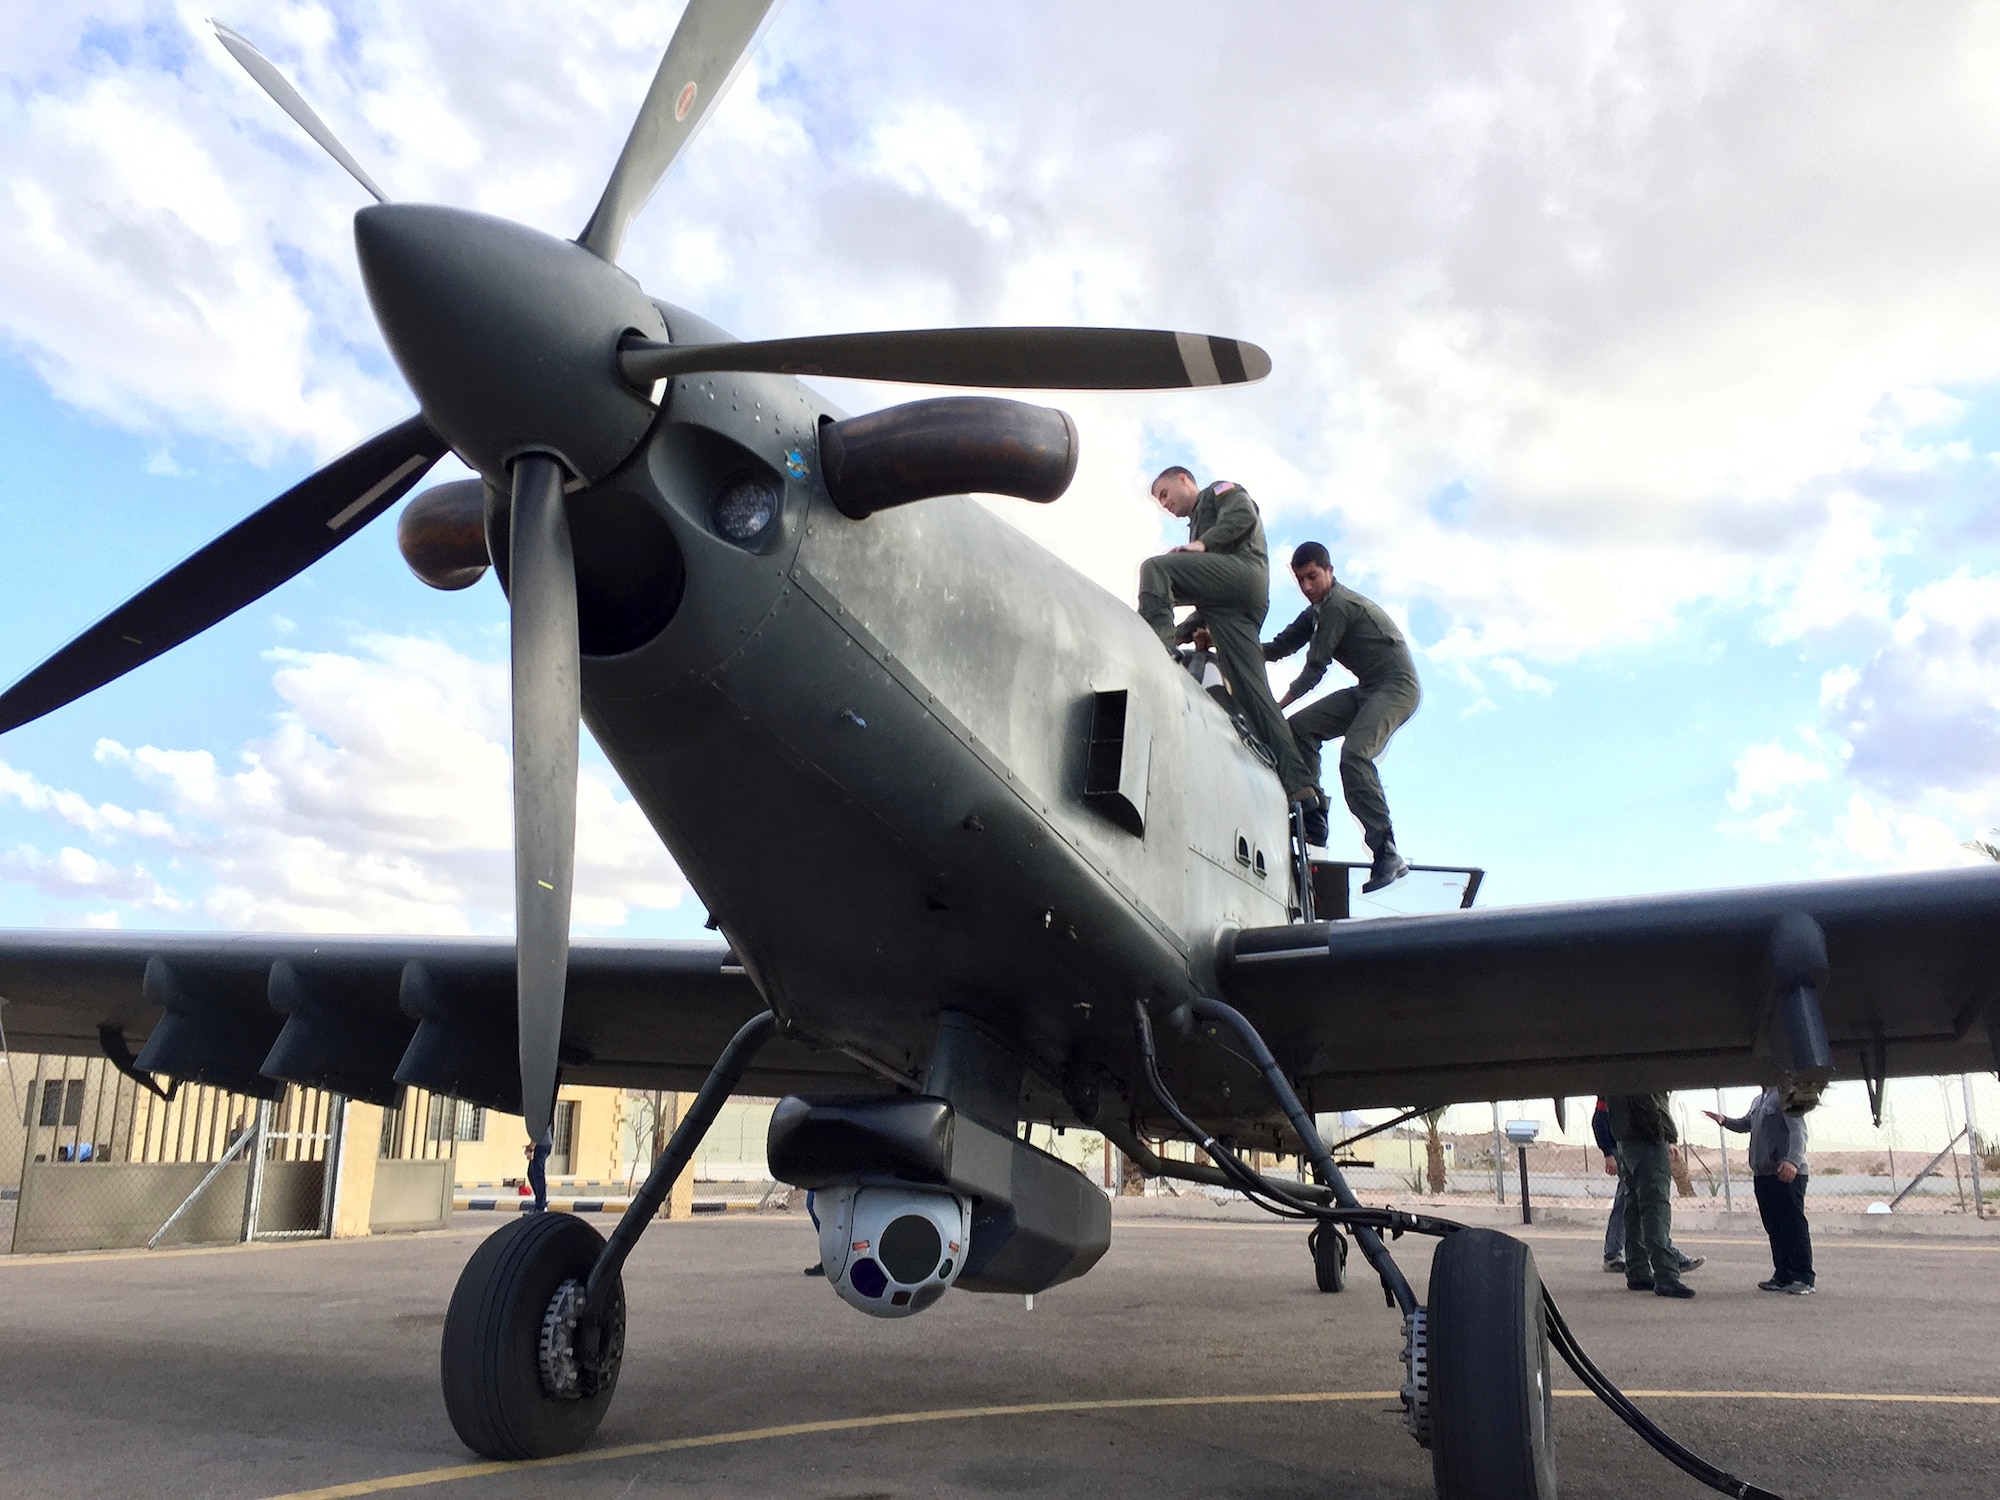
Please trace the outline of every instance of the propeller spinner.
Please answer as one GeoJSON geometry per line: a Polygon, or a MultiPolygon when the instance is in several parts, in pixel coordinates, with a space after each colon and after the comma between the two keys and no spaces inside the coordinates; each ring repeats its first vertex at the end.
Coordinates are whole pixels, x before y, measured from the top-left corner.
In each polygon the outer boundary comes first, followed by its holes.
{"type": "Polygon", "coordinates": [[[377,200],[355,215],[357,257],[377,321],[423,412],[363,442],[204,547],[0,694],[0,733],[64,706],[250,604],[347,539],[414,487],[449,448],[512,500],[509,524],[519,1059],[528,1138],[540,1142],[549,1131],[557,1081],[573,879],[580,702],[577,584],[564,495],[606,476],[639,446],[657,415],[642,393],[656,379],[700,371],[808,374],[944,385],[1054,389],[1154,389],[1254,382],[1271,369],[1264,350],[1235,340],[1157,330],[1007,328],[919,330],[746,343],[673,344],[653,303],[614,263],[628,227],[739,71],[773,6],[766,0],[690,0],[595,211],[574,243],[500,219],[441,206],[392,203],[295,89],[245,38],[218,23],[217,37],[254,80],[377,200]]]}

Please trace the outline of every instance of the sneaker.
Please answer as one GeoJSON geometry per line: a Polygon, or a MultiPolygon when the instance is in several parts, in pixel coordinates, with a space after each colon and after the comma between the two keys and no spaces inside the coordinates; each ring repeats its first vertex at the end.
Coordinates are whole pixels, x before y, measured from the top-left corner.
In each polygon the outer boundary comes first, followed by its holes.
{"type": "Polygon", "coordinates": [[[1606,1273],[1615,1273],[1622,1274],[1626,1268],[1623,1257],[1608,1259],[1603,1263],[1603,1268],[1606,1273]]]}
{"type": "Polygon", "coordinates": [[[1636,1279],[1628,1277],[1626,1284],[1628,1291],[1646,1292],[1655,1290],[1655,1281],[1648,1279],[1636,1279]]]}
{"type": "Polygon", "coordinates": [[[1679,1280],[1660,1281],[1654,1288],[1655,1295],[1676,1299],[1691,1299],[1697,1295],[1694,1289],[1679,1280]]]}
{"type": "Polygon", "coordinates": [[[1782,1292],[1787,1290],[1790,1284],[1774,1277],[1757,1283],[1759,1290],[1770,1292],[1782,1292]]]}
{"type": "Polygon", "coordinates": [[[1789,1283],[1782,1288],[1787,1294],[1802,1296],[1815,1294],[1815,1284],[1801,1281],[1789,1283]]]}
{"type": "Polygon", "coordinates": [[[1706,1263],[1706,1256],[1687,1257],[1683,1256],[1679,1260],[1678,1265],[1680,1272],[1684,1274],[1698,1269],[1706,1263]]]}

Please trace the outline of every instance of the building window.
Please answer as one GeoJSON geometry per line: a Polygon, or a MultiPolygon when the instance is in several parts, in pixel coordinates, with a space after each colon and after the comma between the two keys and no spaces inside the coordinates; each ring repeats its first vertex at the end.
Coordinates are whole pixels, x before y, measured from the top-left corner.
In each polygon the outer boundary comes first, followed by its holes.
{"type": "Polygon", "coordinates": [[[69,1080],[44,1080],[38,1113],[32,1094],[24,1113],[24,1125],[38,1125],[42,1127],[79,1127],[83,1110],[85,1082],[81,1079],[69,1080]]]}
{"type": "Polygon", "coordinates": [[[426,1127],[427,1139],[436,1142],[455,1140],[461,1142],[481,1142],[485,1139],[486,1109],[469,1101],[433,1096],[430,1101],[426,1127]]]}

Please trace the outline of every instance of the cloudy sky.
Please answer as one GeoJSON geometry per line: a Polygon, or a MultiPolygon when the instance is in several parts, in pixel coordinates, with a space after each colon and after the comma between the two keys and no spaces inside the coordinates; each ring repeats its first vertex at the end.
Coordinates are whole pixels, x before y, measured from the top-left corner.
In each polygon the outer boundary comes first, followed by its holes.
{"type": "MultiPolygon", "coordinates": [[[[1087,456],[1070,496],[1046,511],[1006,510],[1077,567],[1129,598],[1139,558],[1171,540],[1143,497],[1147,476],[1170,460],[1249,486],[1280,549],[1323,538],[1343,576],[1408,622],[1427,699],[1384,763],[1402,844],[1415,859],[1487,866],[1491,901],[1523,901],[1951,864],[2000,820],[2000,201],[2000,10],[1810,4],[1236,7],[794,0],[628,239],[623,263],[651,289],[750,337],[943,323],[1101,322],[1216,330],[1266,345],[1274,376],[1232,393],[1071,397],[1087,456]]],[[[363,193],[262,96],[206,32],[208,1],[78,0],[0,10],[0,440],[0,680],[10,681],[137,586],[353,441],[412,409],[360,295],[349,226],[363,193]]],[[[171,658],[0,742],[0,923],[502,932],[509,926],[504,605],[494,584],[439,596],[408,577],[387,522],[171,658]]],[[[221,13],[283,67],[390,195],[492,210],[567,236],[585,222],[678,13],[675,3],[256,3],[221,13]]],[[[599,756],[587,752],[577,926],[593,933],[692,934],[703,916],[599,756]]],[[[847,386],[829,393],[853,410],[909,393],[847,386]]],[[[1273,626],[1301,604],[1281,577],[1273,626]]]]}

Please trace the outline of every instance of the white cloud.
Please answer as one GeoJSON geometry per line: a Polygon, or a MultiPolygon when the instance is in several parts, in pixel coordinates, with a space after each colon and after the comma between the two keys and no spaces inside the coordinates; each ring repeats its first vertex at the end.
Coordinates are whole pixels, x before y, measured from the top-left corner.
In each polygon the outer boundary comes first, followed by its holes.
{"type": "MultiPolygon", "coordinates": [[[[1767,609],[1774,640],[1883,617],[1882,551],[1921,515],[1915,492],[1881,498],[1882,481],[1943,481],[1965,461],[1963,387],[2000,375],[2000,286],[1991,278],[2000,117],[1987,76],[2000,19],[1976,6],[1853,15],[1830,27],[1781,8],[1558,4],[1527,12],[1449,6],[1385,8],[1328,28],[1316,6],[1260,12],[1166,5],[1141,28],[1120,13],[1032,2],[960,14],[894,0],[832,8],[793,4],[631,237],[625,263],[651,287],[753,335],[946,321],[1127,321],[1245,333],[1273,349],[1277,374],[1251,392],[1077,399],[1087,458],[1072,497],[1050,511],[1008,510],[1098,580],[1123,591],[1159,533],[1140,502],[1147,469],[1164,450],[1247,483],[1277,526],[1329,533],[1344,577],[1434,611],[1451,656],[1541,664],[1657,637],[1704,600],[1767,609]]],[[[97,0],[9,21],[0,150],[13,226],[0,237],[0,330],[66,398],[128,425],[218,436],[259,457],[288,444],[325,452],[408,409],[360,297],[347,224],[359,194],[214,45],[192,0],[97,0]]],[[[275,0],[250,28],[393,195],[495,210],[567,235],[588,215],[675,16],[598,0],[543,7],[275,0]]],[[[841,397],[869,405],[908,394],[878,387],[841,397]]]]}
{"type": "Polygon", "coordinates": [[[176,836],[173,825],[158,813],[147,810],[134,811],[109,803],[93,804],[77,793],[48,785],[0,760],[0,801],[11,801],[29,812],[47,813],[78,829],[107,840],[125,836],[170,843],[176,836]]]}
{"type": "Polygon", "coordinates": [[[1962,842],[2000,825],[2000,577],[1962,570],[1911,592],[1870,657],[1823,672],[1819,695],[1822,725],[1800,731],[1801,750],[1773,741],[1750,745],[1738,759],[1727,805],[1741,817],[1722,826],[1769,842],[1796,832],[1831,859],[1874,867],[1917,868],[1966,863],[1962,842]]]}
{"type": "MultiPolygon", "coordinates": [[[[195,902],[205,920],[227,927],[278,930],[451,932],[508,930],[513,915],[506,667],[474,660],[434,641],[379,637],[363,640],[359,654],[276,652],[275,689],[286,706],[269,735],[244,747],[232,769],[207,752],[99,742],[98,762],[128,774],[172,811],[110,816],[71,793],[52,791],[0,766],[0,786],[29,809],[171,849],[177,866],[169,893],[138,864],[127,869],[70,848],[51,858],[26,849],[4,860],[5,873],[54,894],[96,896],[177,913],[195,902]]],[[[586,767],[579,786],[576,921],[579,928],[617,928],[635,908],[667,909],[682,900],[686,885],[638,809],[601,771],[586,767]]]]}
{"type": "Polygon", "coordinates": [[[25,845],[0,854],[0,877],[20,882],[58,898],[87,897],[100,900],[110,899],[157,911],[177,913],[187,910],[189,904],[171,895],[152,877],[143,864],[122,866],[67,845],[51,856],[25,845]]]}
{"type": "Polygon", "coordinates": [[[1735,763],[1735,784],[1727,796],[1728,806],[1737,811],[1747,811],[1755,802],[1828,779],[1830,771],[1825,758],[1788,749],[1777,741],[1751,745],[1735,763]]]}

